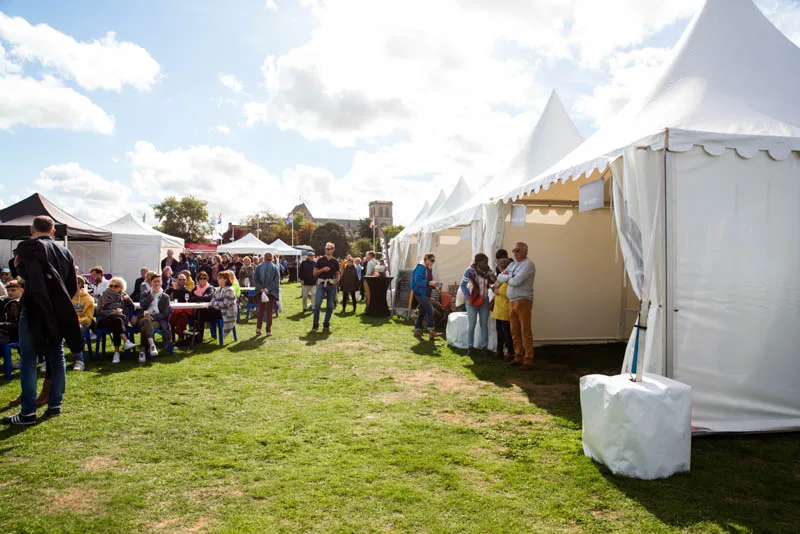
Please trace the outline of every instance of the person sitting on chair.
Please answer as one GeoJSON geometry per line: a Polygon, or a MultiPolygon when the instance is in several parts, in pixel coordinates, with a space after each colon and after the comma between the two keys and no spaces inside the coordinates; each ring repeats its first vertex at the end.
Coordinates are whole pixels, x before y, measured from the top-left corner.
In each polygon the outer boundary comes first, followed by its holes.
{"type": "Polygon", "coordinates": [[[135,347],[135,343],[131,342],[126,335],[128,321],[125,309],[131,306],[132,302],[130,298],[125,292],[126,284],[123,278],[113,277],[108,284],[108,288],[99,296],[96,311],[98,328],[112,332],[115,351],[111,363],[120,363],[120,345],[125,351],[135,347]]]}
{"type": "Polygon", "coordinates": [[[138,359],[139,363],[145,363],[146,359],[145,350],[149,351],[150,358],[155,358],[158,354],[154,339],[154,330],[160,327],[165,346],[171,344],[171,331],[168,319],[170,312],[170,298],[162,288],[161,278],[157,276],[152,278],[149,291],[142,294],[140,302],[142,314],[132,318],[132,325],[140,330],[141,334],[140,341],[141,348],[138,359]]]}
{"type": "Polygon", "coordinates": [[[232,271],[221,271],[216,275],[220,286],[214,293],[211,298],[209,308],[199,310],[197,322],[197,334],[201,343],[203,338],[205,323],[208,321],[222,319],[224,323],[223,328],[223,332],[217,333],[222,337],[234,329],[236,318],[236,296],[232,286],[233,282],[234,276],[232,271]]]}
{"type": "MultiPolygon", "coordinates": [[[[91,327],[94,320],[94,314],[95,304],[93,299],[86,289],[86,280],[79,276],[77,279],[78,292],[73,296],[72,302],[77,315],[82,335],[84,335],[91,327]]],[[[85,368],[85,353],[82,351],[75,359],[73,370],[82,372],[85,368]]]]}

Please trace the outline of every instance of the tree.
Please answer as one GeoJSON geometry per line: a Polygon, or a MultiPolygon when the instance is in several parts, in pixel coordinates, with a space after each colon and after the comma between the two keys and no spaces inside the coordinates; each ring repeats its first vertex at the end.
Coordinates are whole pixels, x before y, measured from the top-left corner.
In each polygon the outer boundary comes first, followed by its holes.
{"type": "Polygon", "coordinates": [[[371,240],[373,236],[373,230],[370,225],[372,219],[366,218],[359,219],[357,233],[356,238],[362,238],[371,240]]]}
{"type": "MultiPolygon", "coordinates": [[[[252,232],[264,242],[270,243],[279,238],[291,246],[292,242],[292,225],[286,222],[286,217],[280,216],[268,211],[264,211],[246,217],[239,226],[247,232],[252,232]]],[[[298,211],[294,218],[294,244],[308,244],[312,233],[316,227],[314,223],[306,221],[302,213],[298,211]]]]}
{"type": "Polygon", "coordinates": [[[310,244],[317,254],[324,255],[324,250],[326,242],[333,242],[335,246],[335,250],[334,254],[339,257],[345,257],[348,253],[349,247],[346,230],[343,226],[335,222],[328,222],[317,227],[310,236],[310,244]]]}
{"type": "Polygon", "coordinates": [[[361,238],[357,240],[350,243],[350,249],[349,253],[355,257],[363,257],[367,251],[372,250],[372,243],[371,239],[361,238]]]}
{"type": "Polygon", "coordinates": [[[404,230],[404,226],[400,225],[389,225],[391,226],[384,227],[383,230],[387,240],[388,241],[392,239],[396,236],[403,230],[404,230]]]}
{"type": "Polygon", "coordinates": [[[208,241],[207,237],[214,232],[214,223],[209,217],[206,202],[192,196],[184,197],[179,200],[171,195],[160,203],[153,205],[154,214],[160,223],[156,228],[160,231],[183,239],[188,242],[204,243],[208,241]]]}

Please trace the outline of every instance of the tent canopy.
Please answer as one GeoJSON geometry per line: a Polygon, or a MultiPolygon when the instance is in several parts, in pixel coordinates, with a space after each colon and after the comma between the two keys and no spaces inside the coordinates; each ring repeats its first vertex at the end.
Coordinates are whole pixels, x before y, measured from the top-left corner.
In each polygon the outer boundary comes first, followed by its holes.
{"type": "Polygon", "coordinates": [[[30,227],[35,217],[42,215],[50,216],[56,222],[56,237],[62,239],[66,236],[71,241],[89,241],[110,242],[112,237],[111,232],[96,227],[82,221],[68,214],[37,192],[13,205],[0,210],[0,239],[24,239],[30,236],[30,227]]]}
{"type": "Polygon", "coordinates": [[[268,252],[274,252],[274,249],[259,239],[252,233],[248,233],[247,235],[237,240],[227,244],[220,245],[216,248],[218,253],[245,254],[251,253],[258,254],[264,254],[268,252]]]}
{"type": "Polygon", "coordinates": [[[735,149],[742,158],[753,157],[758,150],[767,150],[775,159],[785,159],[791,150],[800,150],[800,49],[768,21],[751,0],[706,0],[705,4],[691,22],[674,49],[660,76],[649,91],[630,101],[623,110],[575,150],[537,177],[530,177],[504,194],[503,200],[513,200],[555,182],[603,170],[629,146],[686,151],[695,145],[702,146],[709,155],[719,155],[727,148],[735,149]]]}
{"type": "Polygon", "coordinates": [[[288,245],[280,239],[277,239],[268,246],[273,249],[272,252],[280,256],[298,256],[302,255],[301,251],[293,247],[288,245]]]}
{"type": "Polygon", "coordinates": [[[169,248],[184,249],[184,239],[166,234],[152,228],[141,222],[130,214],[127,214],[119,219],[108,224],[102,228],[116,234],[131,236],[147,236],[159,238],[161,248],[169,248]]]}

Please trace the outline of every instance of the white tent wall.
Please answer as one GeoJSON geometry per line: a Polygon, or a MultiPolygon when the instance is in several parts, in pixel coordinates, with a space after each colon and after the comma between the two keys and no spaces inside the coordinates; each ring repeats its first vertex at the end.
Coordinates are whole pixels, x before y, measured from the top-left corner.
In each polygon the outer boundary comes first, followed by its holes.
{"type": "Polygon", "coordinates": [[[529,247],[529,258],[536,264],[533,323],[534,339],[536,343],[577,343],[608,342],[626,340],[634,319],[634,314],[625,311],[637,305],[629,284],[625,284],[625,275],[622,260],[617,254],[611,211],[605,208],[579,214],[577,208],[526,206],[526,226],[513,227],[506,221],[503,247],[510,251],[516,242],[525,242],[529,247]]]}
{"type": "Polygon", "coordinates": [[[800,363],[797,356],[800,345],[800,255],[800,153],[794,152],[780,162],[761,150],[751,158],[742,158],[732,149],[715,158],[697,146],[688,152],[672,154],[669,176],[672,230],[670,271],[673,275],[672,333],[673,361],[666,366],[670,376],[693,387],[694,426],[720,431],[800,429],[800,363]]]}
{"type": "Polygon", "coordinates": [[[434,268],[434,276],[435,280],[442,283],[444,291],[447,291],[452,284],[460,284],[464,271],[472,261],[472,247],[470,239],[461,239],[462,228],[452,228],[434,234],[433,242],[436,246],[430,251],[435,254],[436,260],[434,268]]]}
{"type": "Polygon", "coordinates": [[[140,275],[140,268],[147,267],[151,270],[159,272],[161,258],[166,257],[166,250],[161,248],[161,237],[156,235],[149,236],[145,235],[129,235],[112,233],[112,240],[111,247],[112,255],[110,264],[105,264],[106,271],[125,279],[129,287],[128,292],[133,292],[133,284],[140,275]]]}
{"type": "Polygon", "coordinates": [[[106,272],[114,272],[111,270],[112,248],[112,242],[72,241],[67,240],[67,245],[73,256],[75,265],[80,267],[82,273],[88,273],[91,268],[98,265],[103,266],[106,272]]]}

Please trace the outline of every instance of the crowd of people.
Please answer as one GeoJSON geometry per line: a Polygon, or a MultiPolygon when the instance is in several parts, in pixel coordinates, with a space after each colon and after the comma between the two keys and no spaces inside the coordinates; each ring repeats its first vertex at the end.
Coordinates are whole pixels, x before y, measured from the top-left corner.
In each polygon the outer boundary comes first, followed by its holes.
{"type": "MultiPolygon", "coordinates": [[[[159,355],[155,337],[159,333],[165,346],[188,345],[202,342],[205,326],[211,321],[221,321],[223,338],[234,328],[240,305],[256,308],[256,335],[272,336],[273,320],[281,308],[281,282],[286,270],[272,254],[245,256],[220,254],[207,258],[196,258],[190,249],[177,255],[171,249],[160,263],[160,272],[143,266],[130,294],[126,280],[118,276],[107,276],[102,266],[92,267],[84,277],[68,249],[53,241],[55,226],[52,219],[44,215],[34,219],[30,239],[19,244],[8,267],[0,270],[0,343],[19,343],[21,395],[12,402],[22,405],[19,413],[3,419],[4,424],[26,425],[36,421],[36,407],[47,404],[46,416],[60,415],[65,385],[64,343],[75,356],[74,371],[85,370],[85,346],[99,335],[111,337],[113,348],[112,363],[120,363],[121,352],[137,348],[140,364],[159,355]],[[44,356],[46,373],[42,393],[37,396],[37,368],[39,357],[44,356]],[[178,303],[207,303],[201,306],[182,306],[178,303]]],[[[527,256],[528,247],[518,242],[513,250],[514,262],[503,249],[496,255],[496,267],[492,271],[486,254],[476,254],[460,285],[468,315],[468,344],[473,347],[476,327],[480,332],[480,348],[488,350],[488,314],[496,319],[498,344],[497,356],[514,365],[530,368],[533,356],[531,324],[534,266],[527,256]]],[[[312,331],[319,331],[323,302],[326,308],[321,327],[329,333],[333,313],[341,299],[342,312],[368,298],[367,277],[385,276],[386,267],[371,250],[361,258],[336,259],[334,243],[326,243],[323,257],[310,253],[297,267],[304,313],[312,311],[312,331]]],[[[439,335],[434,326],[434,307],[442,307],[430,297],[438,284],[433,278],[434,255],[428,252],[412,274],[411,287],[420,305],[413,334],[422,336],[424,322],[431,336],[439,335]]]]}
{"type": "MultiPolygon", "coordinates": [[[[458,291],[463,299],[468,318],[467,341],[468,352],[473,351],[476,327],[480,332],[479,348],[488,354],[489,331],[488,327],[490,314],[495,320],[497,339],[496,357],[511,365],[518,365],[524,370],[532,369],[533,357],[532,310],[535,266],[528,256],[528,245],[518,241],[512,250],[513,260],[509,259],[507,250],[501,249],[495,254],[495,270],[490,267],[488,255],[481,253],[475,255],[472,263],[465,269],[458,291]]],[[[418,303],[418,311],[413,335],[422,337],[424,323],[431,337],[439,335],[434,326],[434,303],[431,297],[434,288],[442,286],[433,279],[433,267],[436,260],[434,254],[427,252],[412,273],[411,288],[418,303]]]]}

